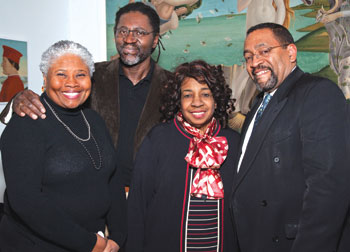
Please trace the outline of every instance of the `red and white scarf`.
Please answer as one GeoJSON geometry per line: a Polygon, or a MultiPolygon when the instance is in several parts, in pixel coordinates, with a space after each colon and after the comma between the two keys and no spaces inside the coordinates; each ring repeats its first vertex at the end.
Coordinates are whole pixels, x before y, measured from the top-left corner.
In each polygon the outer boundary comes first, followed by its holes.
{"type": "Polygon", "coordinates": [[[178,111],[177,118],[184,129],[193,136],[190,142],[189,151],[184,159],[189,163],[190,166],[198,168],[193,179],[191,190],[191,195],[202,199],[202,195],[206,195],[207,199],[222,199],[224,196],[223,183],[218,169],[227,157],[228,149],[228,145],[226,137],[214,137],[213,134],[217,126],[216,119],[213,117],[204,134],[202,135],[199,129],[192,126],[184,120],[182,113],[178,111]]]}

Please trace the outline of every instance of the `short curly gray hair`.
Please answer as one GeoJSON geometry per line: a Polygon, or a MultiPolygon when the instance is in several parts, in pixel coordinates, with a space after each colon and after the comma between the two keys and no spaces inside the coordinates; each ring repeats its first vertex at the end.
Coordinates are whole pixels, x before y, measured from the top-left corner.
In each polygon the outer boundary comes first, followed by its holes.
{"type": "Polygon", "coordinates": [[[90,52],[83,46],[78,43],[72,41],[66,40],[61,40],[52,45],[42,54],[41,61],[39,66],[42,73],[47,76],[49,69],[54,61],[58,58],[66,54],[73,54],[79,56],[87,66],[89,69],[90,78],[95,70],[93,58],[90,52]]]}

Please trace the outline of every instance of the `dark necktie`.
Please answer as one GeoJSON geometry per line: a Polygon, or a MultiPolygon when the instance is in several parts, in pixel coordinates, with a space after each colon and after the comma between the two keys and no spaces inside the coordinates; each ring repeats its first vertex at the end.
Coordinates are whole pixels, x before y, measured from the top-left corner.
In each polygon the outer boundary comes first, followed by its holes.
{"type": "Polygon", "coordinates": [[[262,104],[259,108],[256,115],[254,123],[254,128],[258,123],[258,122],[260,119],[267,105],[272,97],[269,93],[267,93],[264,98],[262,104]]]}

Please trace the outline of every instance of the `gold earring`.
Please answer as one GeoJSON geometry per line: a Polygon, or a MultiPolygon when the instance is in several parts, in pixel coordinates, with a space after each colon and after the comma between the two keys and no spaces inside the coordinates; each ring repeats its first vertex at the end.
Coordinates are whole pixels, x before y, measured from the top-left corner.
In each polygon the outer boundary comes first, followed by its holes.
{"type": "Polygon", "coordinates": [[[45,86],[43,85],[41,89],[42,90],[42,94],[45,90],[45,86]]]}

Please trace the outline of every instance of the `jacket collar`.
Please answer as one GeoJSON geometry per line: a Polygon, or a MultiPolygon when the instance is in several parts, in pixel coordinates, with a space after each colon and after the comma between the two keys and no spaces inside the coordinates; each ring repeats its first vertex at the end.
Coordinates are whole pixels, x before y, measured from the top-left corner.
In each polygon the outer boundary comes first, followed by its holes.
{"type": "Polygon", "coordinates": [[[293,89],[294,85],[296,82],[304,73],[299,67],[296,67],[286,78],[281,84],[277,90],[274,96],[275,97],[276,95],[277,102],[279,102],[289,95],[290,91],[293,89]]]}
{"type": "Polygon", "coordinates": [[[161,87],[166,80],[168,72],[162,68],[158,64],[154,64],[154,67],[151,79],[151,85],[142,111],[140,117],[135,134],[134,156],[137,151],[143,139],[153,126],[160,122],[161,115],[159,110],[161,103],[160,99],[161,95],[161,87]]]}

